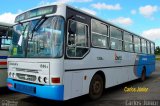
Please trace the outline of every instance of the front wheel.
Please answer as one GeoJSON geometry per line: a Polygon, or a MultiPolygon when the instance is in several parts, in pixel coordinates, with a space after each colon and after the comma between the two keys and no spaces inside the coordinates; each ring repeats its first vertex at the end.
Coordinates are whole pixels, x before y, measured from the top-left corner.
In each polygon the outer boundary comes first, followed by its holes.
{"type": "Polygon", "coordinates": [[[100,98],[103,92],[104,88],[104,83],[103,85],[104,82],[102,78],[99,74],[98,74],[94,75],[94,76],[91,81],[89,91],[89,96],[91,100],[94,100],[100,98]]]}

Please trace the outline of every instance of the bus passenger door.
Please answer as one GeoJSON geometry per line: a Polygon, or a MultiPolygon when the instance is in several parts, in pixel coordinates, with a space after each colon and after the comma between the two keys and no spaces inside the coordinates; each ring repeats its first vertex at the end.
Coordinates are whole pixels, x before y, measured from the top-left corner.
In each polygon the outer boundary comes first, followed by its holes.
{"type": "Polygon", "coordinates": [[[73,72],[72,77],[72,97],[76,97],[80,95],[81,95],[82,89],[82,84],[83,86],[82,82],[83,84],[82,80],[83,82],[83,76],[82,72],[73,72]]]}
{"type": "Polygon", "coordinates": [[[79,70],[70,71],[66,72],[72,74],[71,89],[71,98],[72,98],[83,95],[82,94],[83,86],[83,71],[80,69],[82,68],[88,64],[88,61],[86,61],[86,58],[89,51],[89,42],[88,44],[89,36],[89,27],[87,23],[80,21],[82,20],[74,19],[69,19],[68,22],[67,38],[66,47],[66,53],[65,68],[66,69],[70,70],[75,69],[79,69],[79,70]]]}

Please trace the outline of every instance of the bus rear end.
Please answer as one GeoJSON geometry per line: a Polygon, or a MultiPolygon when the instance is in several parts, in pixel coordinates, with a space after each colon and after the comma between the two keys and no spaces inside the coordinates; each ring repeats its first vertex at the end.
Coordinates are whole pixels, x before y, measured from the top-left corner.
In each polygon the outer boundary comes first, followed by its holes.
{"type": "Polygon", "coordinates": [[[49,5],[51,6],[46,6],[33,9],[23,13],[16,17],[16,22],[17,24],[13,26],[12,43],[10,49],[10,56],[8,60],[8,81],[7,79],[9,89],[15,91],[23,93],[42,98],[54,100],[63,100],[63,98],[64,86],[62,80],[63,70],[63,64],[64,58],[63,53],[64,31],[65,6],[61,5],[49,5]]]}
{"type": "Polygon", "coordinates": [[[9,37],[6,37],[7,32],[8,28],[11,27],[11,24],[4,23],[0,22],[0,87],[6,87],[7,85],[7,81],[6,83],[7,77],[7,59],[9,52],[8,53],[10,42],[11,42],[10,37],[10,35],[7,35],[9,37]]]}
{"type": "Polygon", "coordinates": [[[0,87],[4,87],[8,84],[6,82],[7,76],[7,59],[8,55],[7,57],[8,51],[2,51],[1,49],[0,54],[0,87]]]}

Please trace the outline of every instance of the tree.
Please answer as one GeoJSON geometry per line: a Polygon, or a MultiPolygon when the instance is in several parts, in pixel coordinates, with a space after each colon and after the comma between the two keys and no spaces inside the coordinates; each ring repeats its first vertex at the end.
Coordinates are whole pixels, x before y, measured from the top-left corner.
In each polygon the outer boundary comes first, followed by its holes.
{"type": "Polygon", "coordinates": [[[155,54],[158,55],[160,55],[160,47],[158,45],[155,50],[155,54]]]}

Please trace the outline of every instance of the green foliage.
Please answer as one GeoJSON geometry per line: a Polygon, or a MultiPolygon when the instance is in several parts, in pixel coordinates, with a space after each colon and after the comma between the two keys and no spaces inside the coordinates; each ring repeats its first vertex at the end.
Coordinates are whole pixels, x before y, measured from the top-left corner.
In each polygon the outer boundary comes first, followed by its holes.
{"type": "Polygon", "coordinates": [[[160,61],[160,58],[156,58],[156,60],[160,61]]]}
{"type": "Polygon", "coordinates": [[[158,45],[155,50],[155,54],[158,55],[160,55],[160,47],[158,45]]]}

